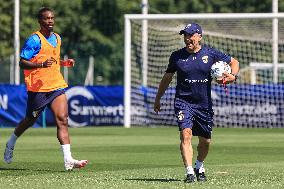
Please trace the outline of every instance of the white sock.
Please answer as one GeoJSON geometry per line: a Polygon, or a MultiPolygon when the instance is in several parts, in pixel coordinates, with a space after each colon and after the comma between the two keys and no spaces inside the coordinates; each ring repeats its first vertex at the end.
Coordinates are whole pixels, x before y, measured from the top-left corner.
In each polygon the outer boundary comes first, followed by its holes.
{"type": "Polygon", "coordinates": [[[14,147],[17,139],[18,137],[13,133],[15,132],[13,132],[10,137],[7,143],[9,147],[14,147]]]}
{"type": "Polygon", "coordinates": [[[69,160],[73,159],[71,155],[70,146],[70,144],[63,144],[65,145],[61,145],[62,150],[64,158],[64,162],[65,160],[69,160]]]}
{"type": "Polygon", "coordinates": [[[203,168],[204,161],[200,162],[201,161],[196,160],[195,166],[197,170],[198,169],[203,168]]]}
{"type": "Polygon", "coordinates": [[[186,168],[186,172],[187,176],[189,174],[194,174],[194,170],[193,170],[192,166],[187,166],[186,168]]]}

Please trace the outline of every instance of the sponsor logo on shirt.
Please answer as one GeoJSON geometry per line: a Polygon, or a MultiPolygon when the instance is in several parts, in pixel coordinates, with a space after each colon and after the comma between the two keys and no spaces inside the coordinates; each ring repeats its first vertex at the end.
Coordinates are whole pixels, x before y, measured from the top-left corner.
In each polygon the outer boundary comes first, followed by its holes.
{"type": "Polygon", "coordinates": [[[194,80],[186,79],[185,78],[185,82],[190,83],[204,83],[208,82],[208,79],[200,80],[196,80],[192,79],[194,80]]]}

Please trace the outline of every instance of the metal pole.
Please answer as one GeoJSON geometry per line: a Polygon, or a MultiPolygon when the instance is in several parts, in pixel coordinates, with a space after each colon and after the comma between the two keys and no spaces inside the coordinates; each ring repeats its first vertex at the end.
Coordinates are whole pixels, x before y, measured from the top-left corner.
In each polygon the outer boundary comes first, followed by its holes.
{"type": "MultiPolygon", "coordinates": [[[[147,86],[147,82],[148,64],[148,20],[144,19],[142,21],[142,48],[141,46],[142,52],[142,82],[143,86],[147,86]]],[[[148,0],[142,0],[142,5],[141,3],[142,9],[142,13],[143,15],[147,15],[148,13],[148,0]]]]}
{"type": "Polygon", "coordinates": [[[15,79],[14,81],[16,85],[19,85],[20,83],[20,77],[19,60],[20,45],[19,28],[20,9],[19,8],[20,4],[19,0],[15,0],[14,3],[14,61],[15,75],[15,79]]]}
{"type": "Polygon", "coordinates": [[[14,79],[15,81],[15,74],[14,76],[15,72],[15,69],[14,65],[15,67],[14,55],[10,55],[10,83],[11,85],[15,83],[14,79]]]}
{"type": "Polygon", "coordinates": [[[89,85],[93,86],[94,84],[94,56],[92,55],[90,56],[89,57],[89,64],[88,69],[85,80],[84,85],[87,86],[85,85],[89,85]]]}
{"type": "Polygon", "coordinates": [[[124,127],[126,128],[130,128],[131,124],[131,24],[130,19],[125,18],[125,28],[124,43],[125,45],[124,50],[125,48],[124,55],[124,62],[125,60],[124,69],[124,127]]]}
{"type": "Polygon", "coordinates": [[[42,113],[42,127],[45,128],[46,128],[46,108],[45,108],[42,113]]]}
{"type": "MultiPolygon", "coordinates": [[[[68,71],[68,67],[65,67],[64,65],[63,69],[63,73],[65,82],[68,84],[68,74],[69,76],[68,71]]],[[[68,59],[68,55],[64,55],[63,60],[67,60],[68,59]]]]}
{"type": "MultiPolygon", "coordinates": [[[[278,18],[273,18],[272,33],[272,50],[273,58],[272,56],[273,62],[273,81],[274,83],[278,83],[278,18]]],[[[272,3],[273,13],[278,13],[278,0],[273,0],[272,3]]]]}

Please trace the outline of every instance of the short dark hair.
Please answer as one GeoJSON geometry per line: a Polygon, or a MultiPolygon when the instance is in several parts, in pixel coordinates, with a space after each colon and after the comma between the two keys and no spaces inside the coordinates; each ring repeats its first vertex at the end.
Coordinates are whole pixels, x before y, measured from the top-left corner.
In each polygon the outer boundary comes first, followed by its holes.
{"type": "Polygon", "coordinates": [[[43,7],[41,8],[40,8],[37,14],[37,18],[39,21],[42,17],[42,14],[47,11],[54,12],[51,8],[47,7],[43,7]]]}

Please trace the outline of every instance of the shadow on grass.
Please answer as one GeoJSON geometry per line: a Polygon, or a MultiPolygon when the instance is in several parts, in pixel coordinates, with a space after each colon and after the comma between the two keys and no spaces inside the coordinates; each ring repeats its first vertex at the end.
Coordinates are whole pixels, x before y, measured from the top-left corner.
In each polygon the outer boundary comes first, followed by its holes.
{"type": "Polygon", "coordinates": [[[25,175],[28,172],[43,172],[43,174],[49,172],[55,172],[59,173],[61,172],[63,173],[68,171],[63,170],[59,171],[59,170],[46,169],[30,168],[6,168],[0,167],[0,171],[16,171],[18,173],[19,173],[18,171],[25,171],[25,175]]]}
{"type": "Polygon", "coordinates": [[[6,171],[4,170],[9,171],[25,171],[30,169],[16,168],[6,168],[0,167],[0,171],[6,171]]]}
{"type": "Polygon", "coordinates": [[[12,174],[17,174],[17,175],[21,174],[25,174],[29,175],[30,174],[35,174],[33,173],[37,172],[37,174],[44,174],[50,172],[54,173],[56,172],[58,173],[63,172],[61,173],[66,172],[63,168],[60,170],[59,171],[58,167],[62,167],[62,165],[60,166],[56,164],[52,165],[51,167],[47,167],[46,164],[47,163],[32,163],[28,162],[30,163],[25,163],[24,165],[17,163],[19,164],[8,165],[1,167],[0,166],[0,171],[3,172],[9,172],[12,174]]]}
{"type": "Polygon", "coordinates": [[[131,181],[131,180],[135,181],[139,181],[154,182],[179,182],[182,180],[170,178],[162,179],[164,178],[132,178],[130,179],[123,179],[126,180],[131,181]]]}

